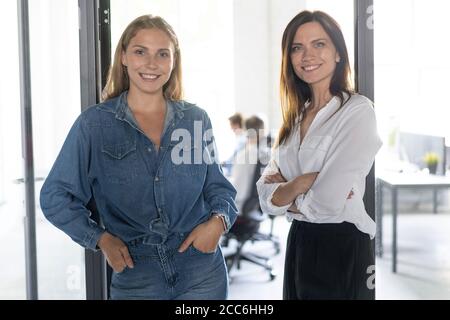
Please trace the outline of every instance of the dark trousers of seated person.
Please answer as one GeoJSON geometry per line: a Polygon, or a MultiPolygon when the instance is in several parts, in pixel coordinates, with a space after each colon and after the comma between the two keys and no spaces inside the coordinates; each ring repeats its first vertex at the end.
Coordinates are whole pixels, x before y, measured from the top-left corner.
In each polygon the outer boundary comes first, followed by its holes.
{"type": "Polygon", "coordinates": [[[317,224],[294,220],[290,229],[286,252],[283,291],[283,300],[323,300],[327,299],[370,300],[375,299],[375,281],[374,256],[369,235],[358,230],[355,225],[347,222],[332,224],[317,224]]]}

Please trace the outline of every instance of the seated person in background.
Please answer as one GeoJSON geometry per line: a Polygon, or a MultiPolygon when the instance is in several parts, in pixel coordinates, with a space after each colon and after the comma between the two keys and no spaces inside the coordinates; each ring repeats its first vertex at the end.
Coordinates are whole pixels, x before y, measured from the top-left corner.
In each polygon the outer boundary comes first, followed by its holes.
{"type": "Polygon", "coordinates": [[[264,123],[258,116],[252,116],[245,121],[246,133],[246,142],[243,148],[237,152],[234,163],[232,167],[230,180],[237,192],[236,199],[236,204],[239,213],[242,213],[242,207],[247,198],[250,196],[252,182],[255,172],[258,159],[263,165],[267,163],[270,157],[270,150],[264,140],[264,123]]]}
{"type": "Polygon", "coordinates": [[[237,153],[245,146],[246,142],[246,136],[245,131],[243,127],[243,123],[244,121],[242,116],[240,113],[236,113],[228,118],[230,126],[235,135],[234,149],[232,155],[221,165],[224,170],[225,174],[229,176],[231,171],[232,166],[235,161],[237,153]]]}

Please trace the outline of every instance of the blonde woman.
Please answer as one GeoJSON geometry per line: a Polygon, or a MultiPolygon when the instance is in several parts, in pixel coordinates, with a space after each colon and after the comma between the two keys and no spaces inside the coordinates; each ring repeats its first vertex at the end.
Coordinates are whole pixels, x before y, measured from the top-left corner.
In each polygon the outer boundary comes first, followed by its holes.
{"type": "Polygon", "coordinates": [[[371,249],[371,240],[375,233],[375,223],[366,212],[362,198],[365,190],[365,178],[381,145],[377,132],[374,110],[371,102],[367,98],[352,91],[349,79],[350,71],[348,55],[342,32],[333,18],[322,12],[303,11],[293,18],[284,31],[282,42],[281,95],[283,122],[270,164],[257,184],[262,210],[268,213],[277,215],[286,213],[292,222],[287,244],[283,299],[374,299],[374,289],[367,281],[372,274],[375,259],[371,249]]]}
{"type": "Polygon", "coordinates": [[[210,120],[205,111],[194,105],[182,100],[181,59],[177,38],[171,26],[160,17],[145,15],[133,20],[123,33],[118,43],[102,102],[83,112],[75,122],[41,191],[41,207],[46,217],[83,247],[102,251],[113,271],[110,290],[112,299],[223,299],[227,297],[228,281],[224,259],[218,244],[221,235],[229,229],[236,217],[235,190],[223,175],[217,163],[210,120]],[[86,206],[91,197],[95,199],[104,227],[93,221],[86,206]]]}

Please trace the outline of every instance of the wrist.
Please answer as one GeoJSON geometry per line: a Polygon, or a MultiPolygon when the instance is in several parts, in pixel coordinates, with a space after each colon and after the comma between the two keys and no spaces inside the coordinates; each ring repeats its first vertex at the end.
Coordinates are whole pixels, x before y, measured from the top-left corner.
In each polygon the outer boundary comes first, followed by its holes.
{"type": "Polygon", "coordinates": [[[213,222],[217,225],[221,232],[222,233],[224,233],[226,230],[226,225],[225,220],[223,216],[219,214],[213,214],[209,220],[213,222]]]}
{"type": "Polygon", "coordinates": [[[103,232],[99,238],[98,242],[97,243],[97,247],[101,249],[103,249],[104,245],[107,240],[108,236],[109,238],[109,233],[105,231],[106,232],[103,232]]]}

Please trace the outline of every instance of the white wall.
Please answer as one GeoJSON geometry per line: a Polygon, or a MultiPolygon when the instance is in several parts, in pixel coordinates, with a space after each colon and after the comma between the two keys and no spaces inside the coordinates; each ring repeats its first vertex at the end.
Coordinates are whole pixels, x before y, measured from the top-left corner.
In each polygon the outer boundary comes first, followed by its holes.
{"type": "Polygon", "coordinates": [[[448,38],[450,27],[447,22],[450,5],[449,1],[433,0],[428,1],[418,0],[403,0],[390,2],[382,1],[375,1],[374,5],[375,15],[374,43],[375,55],[375,92],[376,108],[382,137],[386,142],[390,132],[395,128],[406,131],[432,135],[445,136],[448,144],[450,140],[450,127],[448,123],[448,103],[445,95],[448,90],[448,75],[450,71],[450,44],[448,38]]]}
{"type": "Polygon", "coordinates": [[[296,1],[288,0],[281,3],[277,0],[234,0],[234,30],[235,90],[235,103],[236,111],[242,112],[244,116],[259,115],[265,120],[269,129],[277,131],[281,123],[281,113],[279,101],[279,82],[281,59],[281,40],[284,29],[290,20],[305,7],[305,0],[296,1]]]}
{"type": "Polygon", "coordinates": [[[236,110],[242,112],[247,116],[260,113],[267,114],[270,106],[270,97],[269,93],[270,85],[270,74],[268,73],[269,59],[270,37],[267,38],[269,14],[269,0],[250,0],[246,1],[234,0],[234,19],[233,23],[234,29],[234,70],[235,68],[234,81],[235,99],[234,101],[236,110]]]}

